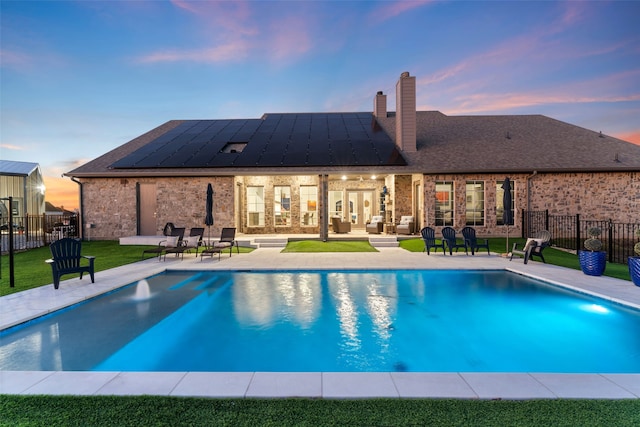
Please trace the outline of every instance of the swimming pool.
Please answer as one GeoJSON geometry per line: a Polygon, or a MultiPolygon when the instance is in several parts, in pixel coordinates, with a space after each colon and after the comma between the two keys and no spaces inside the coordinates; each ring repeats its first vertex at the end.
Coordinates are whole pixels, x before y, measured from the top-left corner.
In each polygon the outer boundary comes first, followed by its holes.
{"type": "Polygon", "coordinates": [[[631,309],[503,271],[406,271],[208,272],[169,272],[154,276],[139,285],[134,283],[123,289],[0,334],[0,370],[202,371],[313,371],[362,372],[391,371],[426,372],[640,372],[640,313],[631,309]]]}

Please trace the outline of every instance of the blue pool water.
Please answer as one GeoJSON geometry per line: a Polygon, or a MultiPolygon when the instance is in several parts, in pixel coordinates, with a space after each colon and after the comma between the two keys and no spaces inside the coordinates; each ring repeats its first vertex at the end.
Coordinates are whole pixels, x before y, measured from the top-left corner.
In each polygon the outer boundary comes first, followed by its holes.
{"type": "Polygon", "coordinates": [[[286,272],[167,272],[93,300],[0,333],[0,370],[192,371],[276,371],[543,372],[620,373],[640,372],[640,312],[504,271],[407,271],[286,272]]]}

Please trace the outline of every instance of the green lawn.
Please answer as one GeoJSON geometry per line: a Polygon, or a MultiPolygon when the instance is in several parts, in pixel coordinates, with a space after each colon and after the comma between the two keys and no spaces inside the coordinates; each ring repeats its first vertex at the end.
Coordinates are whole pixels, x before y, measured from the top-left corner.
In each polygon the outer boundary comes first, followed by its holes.
{"type": "Polygon", "coordinates": [[[180,398],[145,396],[134,397],[128,396],[0,396],[0,425],[5,426],[257,426],[491,426],[620,426],[640,426],[640,400],[533,400],[525,401],[429,399],[359,399],[355,400],[305,399],[226,399],[180,398]]]}
{"type": "Polygon", "coordinates": [[[293,253],[297,252],[302,253],[333,252],[379,252],[367,241],[345,241],[339,240],[326,242],[310,240],[305,240],[303,241],[297,241],[289,242],[282,252],[289,253],[293,253]]]}

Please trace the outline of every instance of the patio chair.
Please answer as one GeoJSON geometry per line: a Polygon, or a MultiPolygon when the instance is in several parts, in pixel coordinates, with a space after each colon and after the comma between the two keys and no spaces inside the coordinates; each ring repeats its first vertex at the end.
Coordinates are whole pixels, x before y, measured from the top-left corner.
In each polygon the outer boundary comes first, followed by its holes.
{"type": "Polygon", "coordinates": [[[54,288],[59,289],[60,277],[67,274],[80,273],[81,280],[84,272],[90,273],[91,282],[94,283],[94,256],[85,256],[81,255],[81,240],[72,238],[63,238],[50,244],[50,249],[52,258],[44,261],[51,265],[52,269],[54,288]],[[88,265],[80,265],[83,258],[88,260],[88,265]]]}
{"type": "Polygon", "coordinates": [[[170,235],[166,236],[166,239],[159,241],[158,246],[152,248],[144,249],[142,255],[142,259],[144,259],[145,254],[149,253],[153,254],[159,258],[164,254],[167,249],[178,247],[182,244],[182,240],[184,235],[185,229],[184,227],[180,228],[172,228],[170,231],[170,235]]]}
{"type": "Polygon", "coordinates": [[[351,230],[351,223],[347,221],[342,221],[341,217],[337,216],[335,216],[331,218],[332,222],[332,225],[334,233],[349,233],[351,230]]]}
{"type": "Polygon", "coordinates": [[[457,253],[458,248],[464,248],[467,255],[468,255],[468,249],[466,243],[460,244],[457,241],[456,232],[454,228],[447,226],[442,229],[442,235],[447,247],[448,247],[450,255],[452,255],[452,250],[455,249],[457,253]]]}
{"type": "Polygon", "coordinates": [[[214,242],[214,244],[205,248],[201,253],[201,262],[203,257],[208,256],[213,257],[213,254],[218,253],[220,260],[220,255],[223,249],[229,248],[229,254],[231,258],[233,246],[235,246],[239,255],[239,247],[238,243],[235,239],[236,228],[223,228],[221,232],[221,236],[218,242],[214,242]]]}
{"type": "Polygon", "coordinates": [[[370,222],[366,224],[366,231],[370,234],[379,234],[383,232],[384,224],[383,216],[379,215],[375,216],[373,216],[370,222]]]}
{"type": "Polygon", "coordinates": [[[164,253],[166,260],[166,255],[172,253],[179,255],[183,258],[185,252],[189,252],[195,249],[196,257],[198,256],[198,251],[203,242],[204,228],[192,228],[190,231],[190,235],[185,238],[183,238],[181,243],[177,246],[166,249],[164,253]]]}
{"type": "Polygon", "coordinates": [[[514,243],[512,249],[510,256],[510,261],[512,260],[514,255],[522,255],[525,264],[535,256],[539,257],[543,263],[546,263],[542,252],[546,247],[550,246],[551,237],[552,237],[550,232],[546,230],[542,230],[535,234],[532,238],[528,238],[524,246],[520,251],[517,247],[518,243],[514,243]]]}
{"type": "Polygon", "coordinates": [[[444,255],[446,251],[444,240],[443,240],[438,243],[435,238],[435,230],[430,227],[424,227],[420,232],[425,245],[424,253],[425,250],[429,256],[430,254],[430,248],[434,248],[436,253],[438,248],[442,248],[444,255]]]}
{"type": "Polygon", "coordinates": [[[475,252],[482,248],[485,248],[490,256],[489,242],[488,239],[484,239],[484,243],[480,243],[476,236],[476,230],[472,227],[466,227],[462,228],[461,232],[465,241],[465,244],[471,249],[472,255],[475,255],[475,252]]]}
{"type": "Polygon", "coordinates": [[[413,216],[401,216],[400,222],[396,226],[396,233],[399,234],[412,235],[414,232],[415,225],[413,216]]]}

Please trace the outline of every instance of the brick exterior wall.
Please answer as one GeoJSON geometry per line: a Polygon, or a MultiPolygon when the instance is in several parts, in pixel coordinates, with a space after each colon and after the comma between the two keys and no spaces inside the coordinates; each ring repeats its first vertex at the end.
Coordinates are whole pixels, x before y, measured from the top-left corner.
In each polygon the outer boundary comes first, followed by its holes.
{"type": "MultiPolygon", "coordinates": [[[[157,196],[156,234],[160,235],[165,224],[172,221],[177,227],[204,227],[206,184],[211,183],[215,190],[214,207],[215,224],[211,228],[211,235],[219,235],[222,227],[236,227],[241,232],[249,234],[303,234],[318,235],[322,205],[318,176],[244,176],[240,177],[115,178],[83,179],[84,223],[96,226],[87,232],[91,239],[114,240],[121,237],[137,235],[136,183],[155,183],[157,196]],[[246,227],[246,187],[250,185],[262,185],[265,191],[265,227],[246,227]],[[313,226],[302,226],[300,219],[300,197],[299,190],[301,185],[318,185],[317,220],[313,226]],[[291,222],[285,226],[274,226],[273,187],[282,185],[291,187],[291,222]]],[[[522,210],[549,210],[550,214],[571,215],[579,214],[586,219],[602,220],[611,219],[615,222],[640,222],[640,172],[627,173],[584,173],[510,174],[515,190],[515,224],[509,228],[509,236],[521,235],[522,210]]],[[[497,224],[496,209],[496,186],[504,180],[505,174],[476,174],[456,175],[422,175],[422,188],[424,203],[422,216],[417,223],[421,226],[432,226],[439,232],[441,227],[435,227],[435,181],[450,181],[454,182],[454,229],[459,230],[466,225],[466,181],[484,181],[485,188],[484,225],[475,227],[480,236],[505,236],[507,227],[497,224]]],[[[387,219],[399,220],[401,215],[413,215],[414,209],[412,187],[421,175],[390,175],[384,180],[371,180],[329,181],[329,190],[372,190],[376,203],[384,185],[389,189],[391,203],[387,205],[387,219]]]]}
{"type": "MultiPolygon", "coordinates": [[[[565,215],[581,214],[582,218],[597,220],[611,219],[615,222],[640,222],[640,173],[550,173],[548,174],[514,174],[508,175],[514,183],[515,211],[514,226],[509,227],[509,235],[521,235],[522,210],[549,210],[550,214],[565,215]]],[[[425,204],[423,224],[435,228],[439,232],[442,227],[435,227],[436,194],[435,189],[435,181],[454,181],[454,229],[459,230],[466,225],[466,181],[483,181],[485,185],[485,225],[475,227],[480,236],[506,236],[506,226],[497,225],[496,209],[497,183],[504,180],[505,174],[486,174],[448,175],[425,175],[424,184],[424,196],[425,204]]]]}
{"type": "Polygon", "coordinates": [[[177,227],[185,227],[188,234],[190,227],[204,227],[206,195],[207,184],[211,183],[214,189],[214,224],[211,228],[211,236],[219,235],[222,227],[233,227],[235,222],[234,197],[234,177],[181,177],[179,178],[124,178],[82,179],[84,214],[84,224],[94,224],[94,228],[88,231],[90,238],[97,240],[115,240],[121,237],[135,236],[138,227],[136,183],[151,183],[156,185],[157,197],[156,204],[156,235],[161,235],[165,224],[170,221],[177,227]]]}

